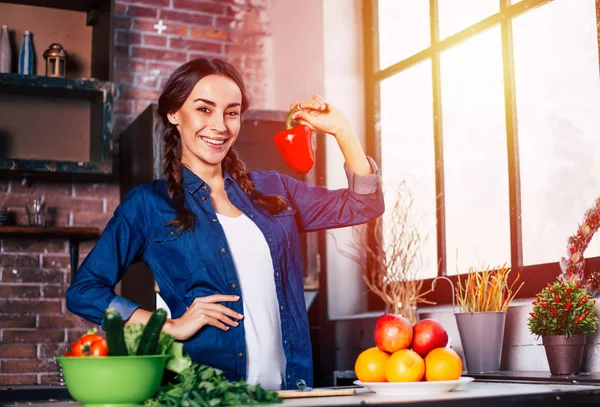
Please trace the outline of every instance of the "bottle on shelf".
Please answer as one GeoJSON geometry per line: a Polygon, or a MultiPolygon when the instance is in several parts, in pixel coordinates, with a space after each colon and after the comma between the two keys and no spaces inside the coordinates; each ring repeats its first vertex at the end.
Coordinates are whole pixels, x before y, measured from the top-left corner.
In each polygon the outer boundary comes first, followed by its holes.
{"type": "Polygon", "coordinates": [[[0,32],[0,73],[11,73],[12,57],[11,45],[10,43],[8,27],[7,25],[2,25],[0,32]]]}
{"type": "Polygon", "coordinates": [[[19,56],[19,74],[28,75],[34,75],[33,68],[34,60],[33,51],[33,47],[31,37],[31,33],[25,30],[19,56]]]}

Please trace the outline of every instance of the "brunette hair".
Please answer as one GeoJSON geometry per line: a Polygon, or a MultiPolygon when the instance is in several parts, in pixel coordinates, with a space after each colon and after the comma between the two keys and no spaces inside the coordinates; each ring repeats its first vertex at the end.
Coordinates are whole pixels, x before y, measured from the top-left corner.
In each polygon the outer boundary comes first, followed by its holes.
{"type": "MultiPolygon", "coordinates": [[[[201,58],[187,62],[174,71],[166,83],[158,102],[158,111],[164,124],[163,137],[165,145],[165,151],[163,159],[164,173],[167,182],[168,192],[173,205],[177,212],[176,218],[168,223],[169,225],[176,226],[180,232],[194,228],[194,214],[184,206],[184,194],[182,174],[181,150],[181,137],[175,125],[171,124],[166,114],[179,110],[199,80],[206,76],[215,74],[224,76],[234,81],[242,92],[241,113],[248,109],[249,103],[246,89],[242,78],[238,71],[230,64],[218,59],[207,59],[201,58]]],[[[280,196],[274,196],[264,195],[257,190],[247,174],[245,165],[233,148],[231,148],[222,162],[222,168],[230,173],[245,193],[258,204],[272,214],[279,212],[286,207],[286,201],[280,196]]]]}

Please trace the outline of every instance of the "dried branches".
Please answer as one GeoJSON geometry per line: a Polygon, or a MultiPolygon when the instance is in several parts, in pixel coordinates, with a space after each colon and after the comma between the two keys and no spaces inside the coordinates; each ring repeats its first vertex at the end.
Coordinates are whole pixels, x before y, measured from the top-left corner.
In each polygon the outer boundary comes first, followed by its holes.
{"type": "Polygon", "coordinates": [[[508,279],[511,269],[505,264],[492,271],[488,265],[481,271],[477,271],[471,267],[467,274],[466,281],[462,282],[459,274],[457,278],[456,298],[461,312],[467,313],[474,312],[501,312],[506,311],[509,305],[523,285],[523,281],[515,291],[512,291],[520,276],[518,275],[509,287],[508,279]]]}
{"type": "Polygon", "coordinates": [[[397,190],[394,206],[372,224],[354,229],[354,242],[351,246],[356,253],[342,253],[357,262],[360,266],[363,280],[369,289],[383,300],[387,307],[386,312],[403,315],[412,322],[416,322],[416,303],[431,303],[423,298],[429,291],[421,293],[423,281],[419,279],[422,265],[421,248],[425,240],[420,234],[414,222],[413,198],[405,183],[401,183],[397,190]]]}

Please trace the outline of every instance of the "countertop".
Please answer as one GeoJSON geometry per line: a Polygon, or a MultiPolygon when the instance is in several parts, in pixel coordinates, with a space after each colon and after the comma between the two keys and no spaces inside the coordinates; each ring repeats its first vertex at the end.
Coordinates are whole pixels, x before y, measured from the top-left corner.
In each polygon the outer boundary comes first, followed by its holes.
{"type": "MultiPolygon", "coordinates": [[[[600,405],[600,385],[553,384],[475,381],[463,385],[454,391],[435,395],[403,396],[383,396],[360,389],[358,394],[350,396],[307,398],[284,400],[282,407],[358,406],[372,404],[392,406],[396,405],[422,407],[436,406],[453,407],[483,406],[488,407],[524,406],[531,407],[541,406],[545,407],[560,406],[583,406],[600,405]]],[[[81,404],[70,401],[55,401],[53,402],[12,402],[3,404],[12,407],[80,407],[81,404]]]]}

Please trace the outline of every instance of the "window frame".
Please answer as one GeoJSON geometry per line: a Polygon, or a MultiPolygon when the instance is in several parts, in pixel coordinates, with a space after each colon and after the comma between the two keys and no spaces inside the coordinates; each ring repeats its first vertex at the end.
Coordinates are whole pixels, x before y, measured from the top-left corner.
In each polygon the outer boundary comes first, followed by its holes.
{"type": "MultiPolygon", "coordinates": [[[[523,0],[513,5],[510,0],[499,0],[500,11],[479,21],[444,39],[439,41],[438,14],[438,0],[429,0],[430,8],[430,28],[431,46],[397,62],[383,69],[379,68],[378,0],[365,0],[363,29],[365,59],[365,118],[366,152],[381,166],[381,134],[376,122],[380,114],[380,82],[427,59],[431,59],[433,98],[433,120],[436,190],[436,234],[438,261],[438,276],[446,276],[446,222],[444,188],[443,120],[441,101],[441,85],[440,56],[442,52],[498,24],[501,29],[505,110],[506,135],[508,158],[507,162],[509,186],[510,227],[512,279],[519,275],[521,280],[526,282],[516,298],[531,298],[547,284],[561,273],[559,262],[523,266],[523,243],[521,218],[520,169],[516,101],[512,23],[513,19],[530,10],[544,5],[555,0],[523,0]]],[[[436,291],[428,294],[426,298],[439,304],[450,304],[452,300],[452,291],[441,286],[436,291]]],[[[369,309],[380,309],[383,303],[373,293],[369,292],[369,309]]],[[[600,67],[600,0],[596,0],[596,12],[598,32],[599,63],[600,67]]],[[[586,259],[586,267],[600,270],[600,256],[586,259]]],[[[433,279],[424,279],[423,291],[429,290],[433,279]]],[[[457,276],[447,276],[456,284],[457,276]]]]}

